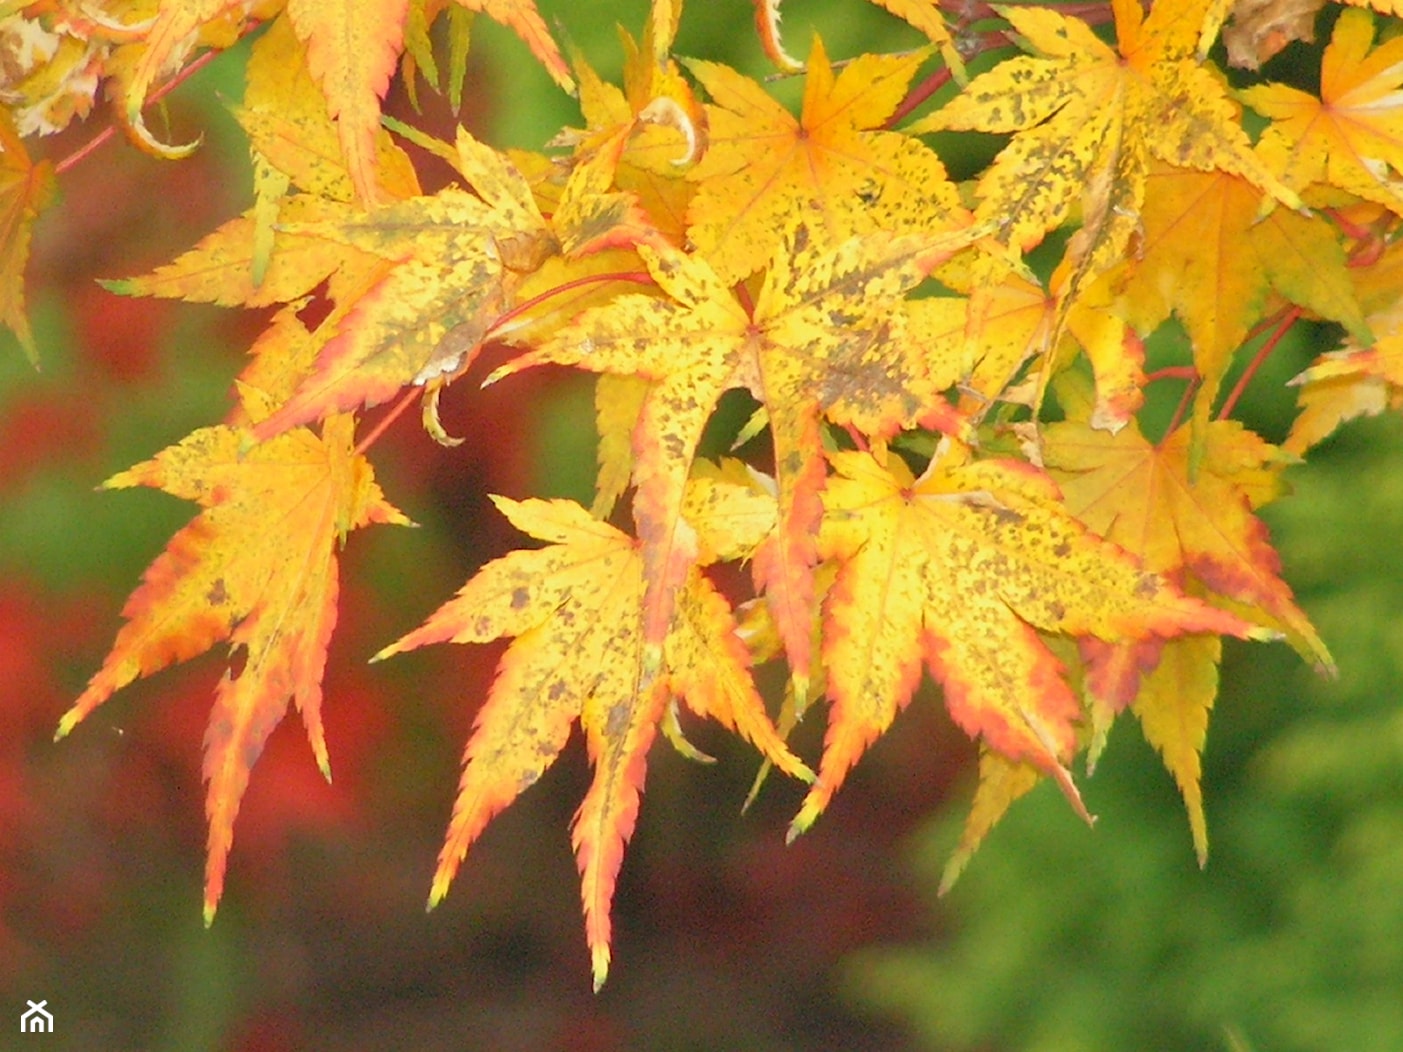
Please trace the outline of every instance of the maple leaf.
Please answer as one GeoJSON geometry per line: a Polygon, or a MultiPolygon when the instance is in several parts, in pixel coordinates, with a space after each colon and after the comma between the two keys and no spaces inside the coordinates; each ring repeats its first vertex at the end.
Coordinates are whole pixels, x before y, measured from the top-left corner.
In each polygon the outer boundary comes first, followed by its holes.
{"type": "Polygon", "coordinates": [[[965,213],[938,157],[915,138],[880,129],[903,98],[908,83],[926,56],[922,51],[905,57],[862,55],[835,76],[817,37],[809,63],[802,110],[797,120],[757,84],[723,65],[697,61],[686,66],[715,101],[706,107],[709,135],[708,151],[686,176],[698,185],[687,214],[689,238],[725,283],[736,282],[770,261],[782,232],[800,215],[831,243],[881,229],[901,234],[942,228],[962,221],[965,213]]]}
{"type": "Polygon", "coordinates": [[[1186,570],[1213,593],[1240,606],[1250,618],[1285,632],[1294,649],[1325,670],[1334,669],[1329,653],[1280,575],[1280,563],[1265,526],[1252,511],[1279,494],[1279,473],[1289,459],[1235,420],[1210,421],[1203,435],[1203,454],[1196,477],[1190,482],[1191,428],[1181,427],[1157,445],[1149,442],[1134,423],[1114,436],[1073,419],[1043,429],[1043,462],[1061,487],[1069,510],[1091,529],[1140,556],[1148,570],[1176,577],[1186,570]]]}
{"type": "MultiPolygon", "coordinates": [[[[292,185],[310,194],[346,203],[368,203],[343,154],[342,135],[347,129],[333,121],[325,98],[308,69],[307,47],[300,41],[288,16],[279,17],[254,41],[246,70],[247,85],[241,105],[234,108],[235,116],[248,136],[251,150],[289,178],[292,185]]],[[[410,160],[377,123],[371,142],[374,154],[358,158],[360,180],[374,176],[380,193],[398,201],[421,192],[410,160]]]]}
{"type": "Polygon", "coordinates": [[[1041,780],[1042,772],[1031,763],[1011,760],[993,748],[981,747],[978,762],[979,780],[958,845],[943,869],[937,895],[944,896],[954,886],[987,834],[998,822],[1011,804],[1035,787],[1041,780]]]}
{"type": "Polygon", "coordinates": [[[61,738],[118,689],[169,664],[195,657],[225,638],[245,653],[242,669],[220,682],[205,739],[204,777],[208,784],[209,839],[204,902],[206,922],[211,921],[221,895],[234,822],[253,764],[292,699],[301,714],[320,769],[331,777],[320,715],[322,678],[328,643],[336,621],[338,589],[336,548],[350,531],[373,523],[408,523],[404,516],[384,499],[368,462],[353,448],[354,419],[343,414],[327,419],[320,435],[301,427],[245,451],[247,433],[225,426],[202,428],[153,458],[107,480],[105,487],[153,486],[202,505],[206,509],[173,537],[122,609],[125,621],[105,662],[58,725],[61,738]]]}
{"type": "Polygon", "coordinates": [[[1253,635],[1250,624],[1184,594],[1117,546],[1094,535],[1063,506],[1055,484],[1037,469],[1019,461],[995,460],[934,466],[918,481],[896,456],[884,465],[868,453],[842,452],[829,455],[836,473],[825,490],[820,553],[841,563],[824,610],[824,657],[832,706],[818,778],[791,827],[791,836],[812,825],[861,753],[886,729],[911,696],[924,663],[944,688],[946,706],[957,724],[1011,761],[1026,762],[1052,776],[1080,814],[1086,813],[1066,765],[1075,751],[1080,706],[1064,679],[1062,665],[1039,638],[1037,630],[1121,642],[1199,632],[1253,635]]]}
{"type": "Polygon", "coordinates": [[[1322,218],[1278,209],[1260,219],[1261,192],[1240,176],[1222,171],[1202,172],[1157,165],[1148,176],[1138,253],[1110,280],[1116,291],[1116,308],[1142,333],[1152,332],[1173,312],[1183,321],[1193,345],[1195,365],[1202,381],[1197,403],[1197,426],[1204,426],[1232,357],[1247,336],[1267,292],[1273,289],[1289,300],[1344,325],[1363,343],[1373,340],[1348,276],[1345,254],[1334,228],[1322,218]]]}
{"type": "Polygon", "coordinates": [[[1239,93],[1247,104],[1274,122],[1262,135],[1260,152],[1291,188],[1301,190],[1313,183],[1327,183],[1403,213],[1403,195],[1397,174],[1403,171],[1403,104],[1399,100],[1399,89],[1403,82],[1403,42],[1396,38],[1374,48],[1375,21],[1368,11],[1346,10],[1340,17],[1322,55],[1319,97],[1282,84],[1257,85],[1239,93]]]}
{"type": "Polygon", "coordinates": [[[1314,43],[1314,24],[1325,0],[1237,0],[1232,5],[1230,24],[1223,29],[1222,37],[1228,53],[1229,65],[1254,71],[1296,39],[1314,43]]]}
{"type": "Polygon", "coordinates": [[[775,452],[780,512],[776,534],[755,553],[755,576],[773,604],[796,680],[808,678],[814,532],[821,510],[817,492],[825,477],[818,430],[821,415],[874,436],[888,436],[920,419],[962,372],[960,360],[929,354],[901,298],[935,266],[975,238],[977,231],[896,239],[877,234],[829,249],[801,225],[788,231],[750,314],[705,261],[661,243],[638,248],[664,297],[633,294],[588,311],[545,344],[499,370],[491,379],[543,363],[567,364],[597,372],[640,376],[654,383],[641,405],[634,431],[636,510],[649,584],[647,638],[655,643],[670,620],[670,597],[695,559],[695,539],[680,513],[685,484],[701,433],[722,393],[737,386],[747,388],[767,409],[775,452]]]}
{"type": "Polygon", "coordinates": [[[37,364],[38,354],[25,310],[24,280],[29,254],[33,225],[39,213],[52,199],[54,188],[53,167],[47,160],[36,164],[31,160],[8,115],[0,111],[0,322],[14,333],[31,362],[37,364]]]}
{"type": "Polygon", "coordinates": [[[580,84],[580,107],[589,128],[584,132],[569,132],[567,140],[576,140],[577,168],[593,165],[604,179],[596,195],[606,198],[612,185],[638,203],[656,228],[676,244],[685,240],[685,215],[694,188],[681,174],[705,150],[708,134],[706,114],[674,61],[666,56],[671,39],[656,34],[669,31],[667,24],[658,30],[658,15],[667,5],[658,4],[641,43],[621,32],[626,56],[621,89],[602,80],[581,56],[575,62],[580,84]]]}
{"type": "Polygon", "coordinates": [[[507,287],[514,274],[532,272],[554,249],[555,241],[521,175],[504,157],[460,130],[457,143],[461,169],[478,194],[451,186],[436,194],[385,205],[346,220],[284,226],[302,236],[315,236],[381,257],[385,262],[341,302],[327,325],[331,332],[312,370],[285,405],[253,429],[260,441],[290,426],[314,420],[329,412],[379,404],[409,384],[423,385],[466,368],[507,303],[507,287]]]}
{"type": "Polygon", "coordinates": [[[1220,169],[1241,175],[1293,209],[1301,203],[1254,154],[1223,83],[1198,61],[1196,52],[1211,0],[1156,0],[1147,17],[1137,0],[1113,0],[1118,46],[1105,45],[1085,22],[1042,7],[1011,7],[1000,11],[1035,54],[1013,57],[975,79],[945,107],[909,128],[912,133],[951,129],[1013,134],[1013,138],[979,178],[976,219],[997,221],[1009,244],[1023,252],[1038,244],[1048,231],[1062,225],[1078,202],[1094,221],[1077,247],[1078,275],[1068,283],[1066,295],[1072,298],[1085,280],[1103,271],[1123,255],[1140,217],[1149,158],[1200,170],[1220,169]]]}
{"type": "Polygon", "coordinates": [[[443,898],[467,851],[487,823],[553,764],[578,718],[584,732],[595,777],[574,819],[572,839],[581,876],[584,913],[596,989],[603,983],[609,966],[610,904],[624,849],[635,825],[649,747],[671,697],[741,733],[780,769],[801,778],[812,777],[773,729],[748,672],[748,657],[737,635],[729,604],[695,567],[680,584],[655,677],[648,674],[643,609],[645,566],[637,541],[569,501],[491,499],[516,527],[550,545],[542,549],[515,551],[488,564],[420,627],[376,655],[376,660],[434,642],[480,643],[513,636],[465,750],[463,776],[430,894],[431,907],[443,898]]]}
{"type": "Polygon", "coordinates": [[[1388,408],[1403,409],[1403,307],[1396,305],[1370,317],[1371,323],[1383,334],[1375,346],[1362,348],[1352,345],[1323,355],[1290,383],[1301,388],[1299,399],[1301,410],[1283,447],[1288,452],[1300,455],[1335,431],[1343,422],[1360,417],[1377,415],[1388,408]]]}
{"type": "MultiPolygon", "coordinates": [[[[379,201],[376,140],[381,116],[381,104],[404,45],[405,24],[411,8],[407,0],[287,0],[286,14],[299,39],[307,45],[307,68],[321,87],[338,130],[342,154],[358,198],[370,206],[379,201]]],[[[457,0],[460,6],[470,11],[480,11],[517,33],[563,89],[570,91],[574,86],[565,64],[532,0],[457,0]]]]}
{"type": "Polygon", "coordinates": [[[567,92],[573,92],[574,86],[567,63],[561,55],[536,7],[534,0],[455,0],[458,5],[470,11],[481,12],[500,24],[509,28],[524,42],[557,84],[567,92]]]}
{"type": "MultiPolygon", "coordinates": [[[[942,278],[969,294],[964,297],[929,301],[930,320],[926,330],[932,348],[963,346],[972,367],[961,385],[960,408],[979,418],[1001,399],[1036,404],[1045,378],[1065,367],[1079,345],[1094,369],[1099,402],[1093,415],[1094,425],[1116,430],[1138,410],[1143,400],[1143,344],[1102,298],[1083,295],[1070,305],[1023,275],[1008,272],[1002,261],[992,261],[993,268],[979,267],[965,275],[941,274],[942,278]],[[1040,357],[1044,363],[1032,386],[1013,384],[1040,357]]],[[[1065,263],[1053,276],[1054,285],[1066,268],[1065,263]]]]}

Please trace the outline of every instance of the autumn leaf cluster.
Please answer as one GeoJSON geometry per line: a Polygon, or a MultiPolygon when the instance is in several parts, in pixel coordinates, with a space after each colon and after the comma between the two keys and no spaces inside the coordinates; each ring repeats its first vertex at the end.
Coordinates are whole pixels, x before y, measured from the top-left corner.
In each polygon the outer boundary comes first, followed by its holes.
{"type": "Polygon", "coordinates": [[[928,673],[953,720],[978,742],[980,781],[947,885],[1010,803],[1046,776],[1086,818],[1074,766],[1093,767],[1114,721],[1129,711],[1180,786],[1200,861],[1208,849],[1199,771],[1224,637],[1285,642],[1325,673],[1331,656],[1294,599],[1257,509],[1285,493],[1282,472],[1348,419],[1403,405],[1403,46],[1388,10],[1197,0],[939,8],[930,0],[880,0],[926,40],[909,51],[847,55],[842,40],[811,39],[797,61],[780,34],[778,0],[756,0],[758,34],[781,76],[803,82],[797,113],[778,102],[771,82],[674,51],[682,0],[654,0],[645,24],[625,34],[622,84],[606,82],[581,55],[567,61],[530,0],[126,0],[104,6],[52,0],[0,7],[4,254],[0,259],[0,320],[37,356],[22,296],[30,238],[69,159],[45,158],[41,137],[107,106],[136,143],[174,159],[195,148],[154,135],[143,113],[203,55],[246,41],[246,93],[233,110],[252,157],[252,204],[163,267],[108,282],[112,292],[259,309],[266,319],[227,416],[105,483],[157,487],[200,505],[130,595],[112,651],[59,725],[62,736],[125,684],[226,642],[239,656],[218,688],[204,743],[209,837],[205,916],[219,903],[239,803],[264,742],[294,702],[325,774],[321,676],[338,609],[338,553],[360,527],[410,521],[382,492],[369,457],[388,419],[418,403],[426,430],[450,448],[437,401],[451,383],[510,383],[518,371],[552,365],[595,374],[598,478],[594,502],[492,499],[530,544],[490,563],[377,660],[430,643],[510,640],[475,722],[430,900],[437,903],[486,824],[553,764],[578,722],[595,774],[571,827],[596,986],[609,968],[610,903],[657,734],[694,759],[682,713],[710,717],[752,743],[764,766],[809,784],[790,836],[809,828],[928,673]],[[448,142],[380,113],[390,82],[459,99],[474,14],[506,23],[579,108],[580,119],[537,152],[498,150],[461,127],[448,142]],[[1232,416],[1245,390],[1298,322],[1327,324],[1340,342],[1294,380],[1301,408],[1289,436],[1275,445],[1232,416]],[[1270,58],[1324,26],[1317,90],[1272,80],[1270,58]],[[728,457],[698,457],[724,396],[749,408],[728,457]],[[993,160],[955,182],[935,144],[982,136],[993,160]],[[806,762],[786,742],[801,718],[827,720],[822,754],[806,762]],[[783,698],[762,698],[751,669],[774,660],[788,669],[783,698]],[[1182,393],[1168,424],[1143,410],[1155,389],[1182,393]],[[490,376],[472,368],[489,344],[508,356],[490,376]],[[428,165],[453,172],[444,189],[421,189],[428,165]]]}

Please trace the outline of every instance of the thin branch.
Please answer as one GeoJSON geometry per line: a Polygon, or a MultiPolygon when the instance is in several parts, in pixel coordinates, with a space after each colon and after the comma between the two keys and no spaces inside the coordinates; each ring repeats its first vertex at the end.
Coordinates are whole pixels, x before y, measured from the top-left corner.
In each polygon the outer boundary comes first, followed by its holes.
{"type": "Polygon", "coordinates": [[[1200,383],[1196,370],[1189,379],[1179,403],[1164,433],[1164,438],[1170,436],[1178,429],[1200,383]]]}
{"type": "Polygon", "coordinates": [[[950,81],[952,77],[951,69],[942,67],[929,75],[913,88],[909,90],[906,96],[883,125],[884,129],[891,129],[903,121],[912,112],[950,81]]]}
{"type": "Polygon", "coordinates": [[[1277,347],[1286,333],[1302,315],[1301,308],[1293,306],[1282,314],[1274,332],[1268,337],[1241,375],[1236,384],[1225,400],[1217,415],[1219,420],[1228,418],[1257,371],[1277,347]]]}
{"type": "Polygon", "coordinates": [[[414,386],[409,388],[395,405],[387,412],[355,447],[355,453],[362,455],[372,446],[405,411],[415,401],[423,394],[424,388],[420,386],[414,386]]]}
{"type": "Polygon", "coordinates": [[[1186,365],[1184,366],[1170,366],[1164,367],[1147,374],[1144,379],[1146,385],[1155,381],[1163,379],[1176,379],[1195,382],[1199,379],[1197,371],[1193,366],[1186,365]]]}

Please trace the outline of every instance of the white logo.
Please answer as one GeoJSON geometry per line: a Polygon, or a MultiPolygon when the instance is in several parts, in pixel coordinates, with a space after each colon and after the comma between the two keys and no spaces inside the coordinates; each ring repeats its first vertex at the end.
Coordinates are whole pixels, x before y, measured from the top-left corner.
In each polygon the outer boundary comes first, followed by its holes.
{"type": "Polygon", "coordinates": [[[20,1033],[53,1033],[53,1016],[46,1008],[47,1000],[42,1000],[38,1002],[26,1001],[30,1008],[20,1017],[20,1033]]]}

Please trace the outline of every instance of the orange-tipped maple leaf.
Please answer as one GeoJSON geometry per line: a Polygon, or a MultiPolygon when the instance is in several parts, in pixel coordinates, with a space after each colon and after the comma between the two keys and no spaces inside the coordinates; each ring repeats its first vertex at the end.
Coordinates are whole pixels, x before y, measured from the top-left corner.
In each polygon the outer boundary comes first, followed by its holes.
{"type": "Polygon", "coordinates": [[[610,905],[624,850],[635,824],[649,747],[674,698],[745,736],[778,768],[803,779],[811,777],[804,765],[791,754],[771,724],[748,671],[749,658],[738,636],[729,604],[695,566],[681,580],[661,653],[654,663],[644,632],[645,563],[637,541],[567,500],[514,502],[494,495],[496,505],[519,529],[550,544],[542,549],[516,551],[487,565],[420,627],[378,654],[377,659],[434,642],[480,643],[513,636],[467,745],[459,791],[430,895],[430,906],[441,900],[466,853],[486,824],[554,763],[577,719],[583,729],[595,777],[574,819],[572,839],[581,876],[584,914],[596,988],[604,982],[610,960],[610,905]]]}
{"type": "Polygon", "coordinates": [[[1064,680],[1062,665],[1038,636],[1038,630],[1119,642],[1197,632],[1261,635],[1239,618],[1183,594],[1169,581],[1143,569],[1133,557],[1089,531],[1068,512],[1050,478],[1024,462],[995,460],[934,466],[918,481],[894,455],[885,465],[867,453],[839,452],[830,457],[837,474],[826,488],[822,553],[842,563],[826,601],[824,657],[832,706],[818,779],[793,822],[791,836],[815,821],[856,760],[909,700],[924,663],[944,688],[946,706],[957,724],[1011,761],[1026,761],[1054,778],[1079,813],[1086,814],[1067,766],[1074,752],[1081,706],[1064,680]]]}
{"type": "Polygon", "coordinates": [[[1151,444],[1134,424],[1113,436],[1073,420],[1049,425],[1044,432],[1044,463],[1061,488],[1070,511],[1095,531],[1140,556],[1148,570],[1181,579],[1185,572],[1264,626],[1279,629],[1302,656],[1328,670],[1334,668],[1328,651],[1280,575],[1280,559],[1272,546],[1266,526],[1252,511],[1278,495],[1280,470],[1289,458],[1235,421],[1213,421],[1206,428],[1203,456],[1196,477],[1190,477],[1191,430],[1183,426],[1158,444],[1151,444]]]}
{"type": "Polygon", "coordinates": [[[408,0],[287,0],[286,14],[301,41],[308,45],[306,58],[309,71],[325,93],[331,116],[336,120],[342,152],[359,199],[370,205],[380,200],[375,160],[375,140],[379,125],[381,104],[401,52],[408,0]]]}
{"type": "Polygon", "coordinates": [[[124,606],[125,621],[104,664],[59,724],[60,738],[117,690],[137,678],[195,656],[226,639],[246,653],[242,669],[220,682],[205,739],[204,777],[208,784],[209,838],[204,910],[208,924],[221,896],[234,823],[253,763],[292,699],[300,711],[320,769],[331,777],[321,721],[321,684],[328,643],[336,621],[338,588],[336,549],[350,531],[374,523],[407,523],[405,517],[384,499],[367,461],[353,449],[353,418],[343,415],[327,419],[320,435],[301,427],[245,451],[247,434],[226,426],[203,428],[149,460],[107,480],[105,487],[154,486],[206,508],[173,537],[124,606]]]}
{"type": "Polygon", "coordinates": [[[1335,431],[1344,422],[1358,417],[1376,415],[1389,408],[1403,409],[1403,336],[1399,336],[1398,318],[1374,318],[1375,323],[1387,323],[1381,330],[1388,333],[1375,347],[1346,349],[1325,353],[1291,382],[1301,387],[1300,412],[1284,445],[1286,450],[1300,455],[1335,431]]]}
{"type": "MultiPolygon", "coordinates": [[[[1069,509],[1085,524],[1140,557],[1147,569],[1166,575],[1265,626],[1281,630],[1296,650],[1324,671],[1334,670],[1330,654],[1280,576],[1280,563],[1264,524],[1252,512],[1278,494],[1280,470],[1289,458],[1234,421],[1220,420],[1204,424],[1199,469],[1191,475],[1192,429],[1185,425],[1156,445],[1148,442],[1135,424],[1114,435],[1088,427],[1073,400],[1067,421],[1051,425],[1044,431],[1044,462],[1062,487],[1069,509]]],[[[1130,705],[1148,741],[1156,747],[1182,791],[1200,864],[1206,859],[1208,841],[1200,785],[1200,754],[1206,738],[1208,715],[1217,693],[1218,640],[1188,639],[1147,646],[1113,646],[1086,639],[1081,643],[1093,732],[1091,754],[1094,763],[1114,715],[1130,705]]]]}

